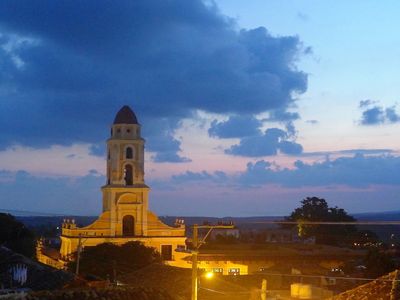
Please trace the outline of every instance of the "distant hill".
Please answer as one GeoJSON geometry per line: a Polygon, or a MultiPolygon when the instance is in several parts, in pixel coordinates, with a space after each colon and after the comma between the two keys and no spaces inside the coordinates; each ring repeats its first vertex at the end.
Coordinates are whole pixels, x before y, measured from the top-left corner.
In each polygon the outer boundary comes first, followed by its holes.
{"type": "Polygon", "coordinates": [[[393,221],[400,220],[400,210],[398,211],[375,212],[353,214],[354,217],[358,220],[380,221],[393,221]]]}
{"type": "Polygon", "coordinates": [[[16,219],[25,224],[25,226],[32,230],[36,236],[50,238],[59,236],[61,231],[61,227],[63,220],[67,218],[71,219],[74,218],[78,226],[81,227],[85,226],[93,222],[98,217],[92,216],[78,216],[74,217],[68,216],[69,217],[57,216],[15,216],[16,219]]]}
{"type": "Polygon", "coordinates": [[[71,219],[74,218],[79,227],[80,226],[85,226],[91,223],[98,218],[95,216],[41,216],[16,216],[16,220],[17,219],[25,224],[26,226],[31,228],[43,226],[60,226],[63,222],[63,220],[67,218],[71,219]]]}
{"type": "MultiPolygon", "coordinates": [[[[376,233],[380,239],[389,244],[393,243],[398,244],[400,240],[399,232],[400,232],[400,225],[364,225],[362,226],[358,225],[358,230],[369,230],[376,233]]],[[[390,212],[366,213],[354,214],[353,216],[360,221],[400,221],[400,211],[388,211],[390,212]]]]}
{"type": "MultiPolygon", "coordinates": [[[[282,220],[285,216],[266,216],[244,217],[225,217],[221,218],[201,216],[188,216],[184,217],[170,216],[160,216],[160,219],[167,224],[173,225],[176,219],[177,218],[184,219],[188,228],[194,224],[203,224],[204,222],[208,222],[212,224],[232,222],[241,230],[260,230],[279,227],[275,224],[264,224],[265,221],[282,220]]],[[[97,219],[97,216],[77,216],[73,217],[53,216],[17,216],[16,218],[25,224],[27,227],[35,229],[38,234],[42,233],[44,228],[48,229],[53,228],[54,230],[62,224],[64,218],[74,218],[79,226],[85,226],[97,219]]],[[[352,214],[357,220],[364,221],[400,221],[400,211],[390,211],[388,212],[376,212],[352,214]]],[[[391,234],[399,232],[399,226],[387,225],[389,226],[359,226],[359,229],[371,230],[377,233],[379,237],[385,241],[389,242],[391,234]]]]}
{"type": "MultiPolygon", "coordinates": [[[[194,224],[201,224],[205,221],[215,224],[219,222],[226,222],[231,221],[241,230],[252,230],[256,231],[279,227],[279,224],[268,224],[262,223],[266,221],[283,220],[285,216],[259,216],[257,217],[226,217],[222,218],[202,217],[180,217],[185,220],[185,223],[188,227],[188,234],[191,235],[190,226],[194,224]]],[[[387,243],[391,243],[399,239],[398,234],[400,230],[400,226],[396,225],[357,225],[359,230],[369,230],[376,233],[381,240],[387,243]]],[[[400,221],[400,211],[395,211],[391,212],[365,213],[352,215],[359,221],[400,221]]],[[[175,217],[169,216],[159,217],[166,223],[171,225],[175,222],[175,217]]]]}
{"type": "Polygon", "coordinates": [[[200,225],[208,221],[211,224],[226,223],[233,222],[233,224],[241,229],[258,229],[263,227],[267,227],[269,228],[278,226],[273,224],[263,224],[263,222],[270,221],[281,220],[285,217],[281,216],[267,216],[245,217],[224,217],[220,218],[214,217],[193,217],[189,216],[185,217],[161,216],[160,215],[160,219],[167,224],[171,225],[174,224],[176,218],[184,219],[187,226],[191,226],[194,224],[200,225]]]}
{"type": "MultiPolygon", "coordinates": [[[[231,221],[240,228],[247,228],[248,226],[255,227],[259,227],[263,225],[262,222],[267,221],[280,220],[284,219],[284,216],[265,216],[243,217],[222,217],[222,218],[202,216],[187,216],[183,217],[179,216],[160,216],[161,220],[166,223],[172,225],[177,218],[184,219],[187,226],[190,226],[194,224],[202,224],[205,222],[209,222],[213,224],[220,222],[226,223],[231,221]]],[[[74,218],[79,226],[85,226],[97,219],[97,216],[22,216],[17,216],[15,217],[29,227],[46,226],[60,226],[65,218],[74,218]]],[[[400,209],[399,211],[377,212],[351,214],[358,220],[383,221],[400,220],[400,209]]],[[[273,226],[275,225],[268,224],[268,226],[273,226]]]]}

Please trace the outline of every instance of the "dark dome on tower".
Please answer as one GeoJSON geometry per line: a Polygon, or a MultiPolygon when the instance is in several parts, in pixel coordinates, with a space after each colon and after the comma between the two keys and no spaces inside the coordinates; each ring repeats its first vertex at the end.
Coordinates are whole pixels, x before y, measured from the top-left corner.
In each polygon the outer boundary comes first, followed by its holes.
{"type": "Polygon", "coordinates": [[[129,106],[125,105],[118,111],[114,120],[113,124],[138,124],[137,118],[135,114],[129,106]]]}

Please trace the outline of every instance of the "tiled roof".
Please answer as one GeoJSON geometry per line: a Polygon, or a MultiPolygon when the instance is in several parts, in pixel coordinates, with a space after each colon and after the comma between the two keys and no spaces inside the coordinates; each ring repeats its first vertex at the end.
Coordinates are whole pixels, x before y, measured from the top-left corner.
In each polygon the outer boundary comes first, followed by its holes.
{"type": "Polygon", "coordinates": [[[400,270],[396,270],[373,281],[353,289],[340,294],[333,297],[332,300],[387,300],[400,299],[400,282],[398,282],[400,279],[400,270]],[[394,284],[394,280],[397,280],[397,285],[394,284]]]}

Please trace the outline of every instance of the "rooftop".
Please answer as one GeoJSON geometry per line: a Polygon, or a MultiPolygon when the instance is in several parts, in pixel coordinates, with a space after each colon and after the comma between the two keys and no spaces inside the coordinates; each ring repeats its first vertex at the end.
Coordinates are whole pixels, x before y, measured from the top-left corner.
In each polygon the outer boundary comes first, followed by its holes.
{"type": "Polygon", "coordinates": [[[395,299],[399,299],[400,291],[399,287],[393,284],[393,280],[400,280],[400,271],[396,270],[373,281],[353,289],[345,292],[333,297],[333,300],[362,300],[377,299],[386,300],[395,299]]]}

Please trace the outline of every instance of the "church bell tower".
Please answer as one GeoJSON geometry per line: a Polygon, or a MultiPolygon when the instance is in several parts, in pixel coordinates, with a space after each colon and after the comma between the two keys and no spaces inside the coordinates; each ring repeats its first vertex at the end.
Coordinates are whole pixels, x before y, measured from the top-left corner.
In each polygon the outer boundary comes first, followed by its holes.
{"type": "Polygon", "coordinates": [[[61,260],[52,258],[43,252],[43,244],[38,244],[38,261],[58,267],[63,268],[65,263],[71,259],[71,255],[79,250],[81,246],[94,246],[104,243],[113,243],[119,245],[132,241],[138,241],[149,247],[152,247],[160,253],[164,261],[174,262],[180,254],[173,249],[185,248],[185,226],[183,220],[177,219],[173,227],[165,224],[152,212],[148,209],[149,203],[149,187],[145,184],[144,175],[144,147],[145,141],[141,136],[141,127],[134,112],[128,106],[124,106],[118,112],[111,127],[110,137],[107,141],[107,173],[106,183],[102,188],[102,196],[103,212],[93,223],[83,227],[78,227],[74,220],[64,220],[60,237],[61,241],[60,254],[61,260]]]}
{"type": "Polygon", "coordinates": [[[111,127],[111,135],[107,142],[107,180],[106,185],[102,187],[103,199],[103,212],[110,211],[111,231],[115,236],[145,236],[147,232],[147,220],[148,198],[149,187],[144,183],[144,145],[145,141],[141,136],[141,127],[134,112],[127,106],[123,106],[117,114],[111,127]]]}

